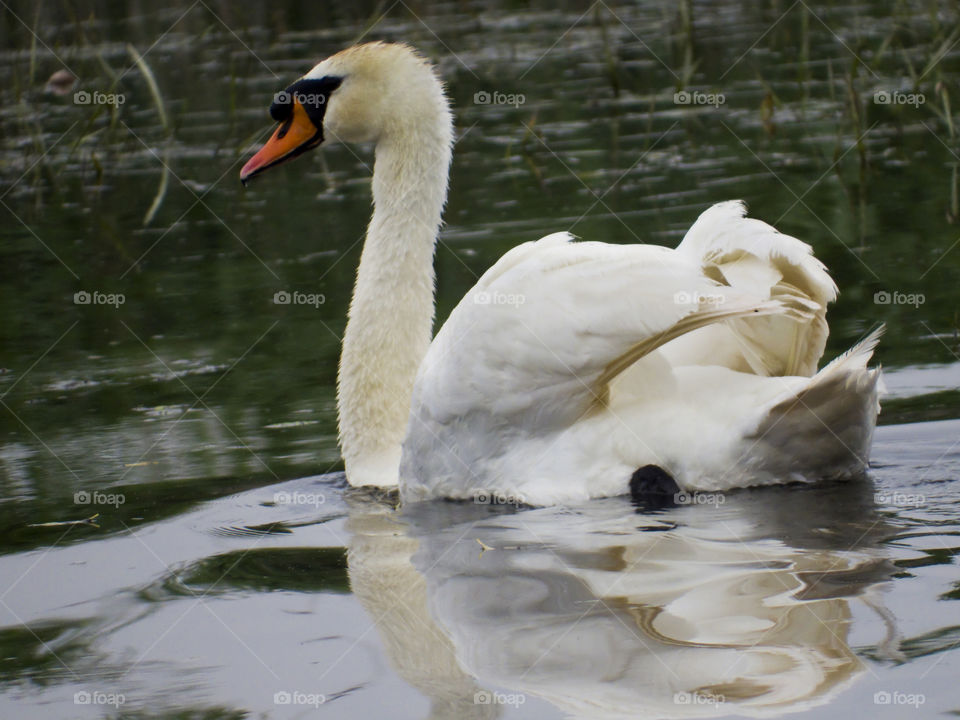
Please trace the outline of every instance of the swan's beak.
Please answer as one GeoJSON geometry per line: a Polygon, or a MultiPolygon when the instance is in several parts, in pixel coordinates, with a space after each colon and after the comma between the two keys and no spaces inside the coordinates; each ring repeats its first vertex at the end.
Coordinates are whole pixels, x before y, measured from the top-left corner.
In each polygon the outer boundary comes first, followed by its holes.
{"type": "Polygon", "coordinates": [[[281,123],[267,143],[242,167],[240,179],[244,185],[252,177],[286,160],[291,159],[316,146],[322,141],[322,131],[315,127],[301,103],[293,99],[293,112],[285,122],[281,123]]]}

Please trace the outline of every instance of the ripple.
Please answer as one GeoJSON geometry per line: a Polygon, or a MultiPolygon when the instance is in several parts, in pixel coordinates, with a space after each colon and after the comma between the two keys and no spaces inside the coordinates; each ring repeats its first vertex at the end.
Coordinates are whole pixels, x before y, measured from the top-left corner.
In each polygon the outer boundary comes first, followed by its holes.
{"type": "Polygon", "coordinates": [[[155,602],[176,597],[218,595],[240,592],[271,592],[276,591],[349,593],[346,549],[341,547],[329,548],[296,548],[268,548],[246,549],[214,555],[190,564],[159,579],[141,591],[143,599],[155,602]]]}

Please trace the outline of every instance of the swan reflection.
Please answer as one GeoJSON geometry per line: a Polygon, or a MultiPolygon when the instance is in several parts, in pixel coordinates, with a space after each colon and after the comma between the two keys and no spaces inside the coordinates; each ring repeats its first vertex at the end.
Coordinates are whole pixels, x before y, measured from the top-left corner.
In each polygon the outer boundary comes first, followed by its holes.
{"type": "Polygon", "coordinates": [[[573,716],[613,718],[714,716],[731,713],[766,717],[823,703],[857,678],[865,668],[848,643],[852,601],[862,594],[870,607],[881,606],[875,589],[891,572],[877,541],[886,531],[873,509],[871,488],[863,481],[820,488],[769,489],[728,494],[722,504],[676,507],[653,513],[634,513],[626,499],[603,500],[572,509],[506,510],[468,504],[422,503],[399,512],[359,495],[352,499],[350,569],[352,589],[371,614],[398,673],[433,700],[432,717],[495,717],[503,708],[497,705],[539,696],[573,716]]]}

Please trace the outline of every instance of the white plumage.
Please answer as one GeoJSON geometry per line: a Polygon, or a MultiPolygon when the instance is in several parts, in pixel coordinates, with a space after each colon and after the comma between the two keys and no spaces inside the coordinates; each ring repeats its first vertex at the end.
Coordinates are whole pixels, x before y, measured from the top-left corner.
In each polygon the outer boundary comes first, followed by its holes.
{"type": "MultiPolygon", "coordinates": [[[[817,374],[828,331],[824,312],[838,290],[808,245],[746,215],[742,202],[722,202],[703,213],[677,248],[575,241],[563,232],[513,248],[482,276],[430,342],[433,309],[433,253],[446,193],[453,123],[441,83],[430,65],[407,46],[376,43],[349,48],[314,67],[306,80],[336,79],[320,128],[326,141],[375,141],[374,205],[349,314],[338,381],[339,429],[347,476],[353,485],[400,486],[402,499],[471,498],[479,492],[500,492],[531,504],[552,504],[625,493],[634,470],[647,465],[661,466],[684,489],[710,490],[851,475],[865,468],[878,407],[879,372],[866,367],[880,333],[876,332],[817,374]]],[[[277,158],[266,148],[244,168],[243,178],[300,151],[277,158]]]]}
{"type": "Polygon", "coordinates": [[[877,410],[877,372],[865,369],[878,334],[812,377],[826,341],[825,306],[837,289],[807,245],[746,217],[742,202],[726,202],[705,211],[676,250],[653,246],[576,242],[562,233],[511,250],[478,281],[449,317],[431,345],[417,376],[401,466],[403,498],[472,497],[480,490],[504,493],[531,504],[550,504],[624,493],[636,468],[654,464],[669,472],[683,489],[710,490],[848,475],[864,469],[877,410]]]}

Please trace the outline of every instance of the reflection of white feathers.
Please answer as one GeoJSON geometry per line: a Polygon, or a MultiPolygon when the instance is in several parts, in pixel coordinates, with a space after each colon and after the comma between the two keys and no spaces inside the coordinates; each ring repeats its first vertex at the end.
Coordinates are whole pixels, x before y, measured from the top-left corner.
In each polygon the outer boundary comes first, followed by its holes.
{"type": "Polygon", "coordinates": [[[419,543],[408,534],[405,524],[389,509],[375,502],[355,497],[350,499],[351,513],[348,528],[351,532],[348,556],[351,589],[375,623],[387,655],[396,671],[410,684],[431,699],[431,718],[444,719],[484,720],[497,717],[499,708],[495,705],[474,703],[474,695],[481,691],[473,679],[460,668],[450,641],[444,632],[438,628],[426,609],[426,588],[423,576],[413,568],[410,559],[419,543]]]}
{"type": "Polygon", "coordinates": [[[625,513],[622,501],[593,506],[582,516],[550,510],[528,511],[433,529],[413,519],[410,526],[421,542],[412,562],[426,577],[426,597],[431,614],[450,639],[462,667],[469,668],[484,684],[547,699],[566,712],[583,718],[707,717],[730,713],[763,718],[824,703],[862,672],[862,665],[847,644],[849,598],[867,590],[879,558],[870,551],[799,550],[751,533],[755,525],[738,510],[691,508],[691,525],[677,527],[625,513]],[[476,539],[495,549],[479,553],[476,539]]]}

